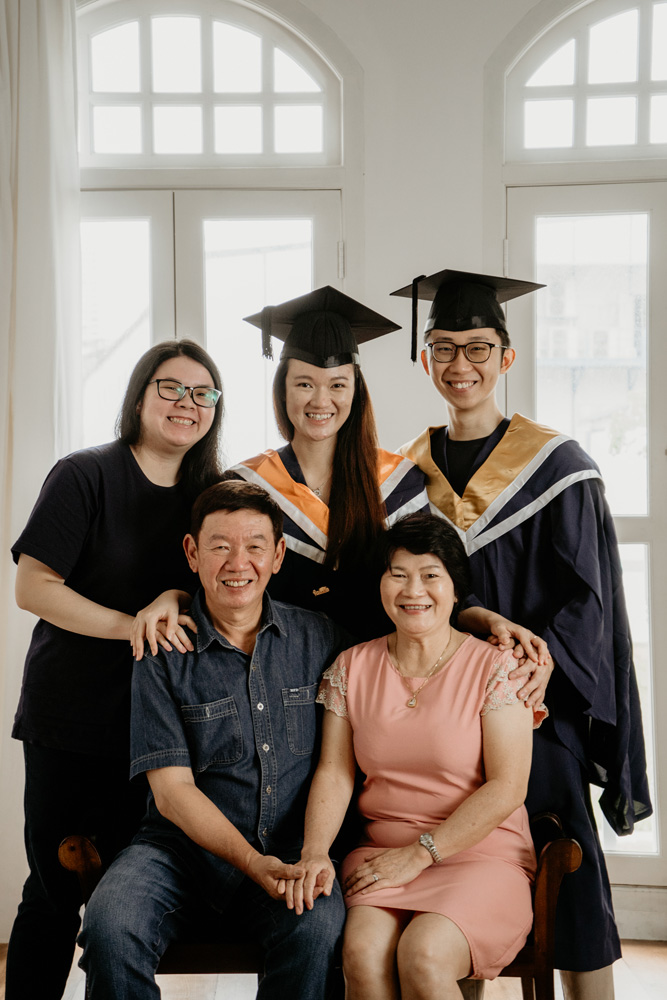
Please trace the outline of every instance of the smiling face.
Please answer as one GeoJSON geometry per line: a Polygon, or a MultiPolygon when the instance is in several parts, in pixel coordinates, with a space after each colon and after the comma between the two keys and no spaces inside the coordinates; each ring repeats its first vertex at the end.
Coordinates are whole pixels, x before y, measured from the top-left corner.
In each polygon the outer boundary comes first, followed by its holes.
{"type": "Polygon", "coordinates": [[[286,378],[286,408],[288,417],[294,428],[294,440],[298,445],[298,440],[316,441],[328,439],[336,435],[349,416],[354,396],[354,365],[348,364],[333,368],[321,368],[290,358],[286,378]]]}
{"type": "MultiPolygon", "coordinates": [[[[454,360],[448,363],[441,363],[432,359],[430,349],[425,348],[422,354],[422,363],[437,390],[452,409],[473,412],[496,409],[495,389],[501,375],[507,372],[514,360],[515,351],[509,347],[504,350],[493,348],[487,361],[479,363],[469,361],[462,350],[458,351],[454,360]]],[[[501,346],[501,339],[497,331],[491,328],[482,328],[456,333],[434,329],[428,334],[427,343],[443,342],[460,346],[479,341],[501,346]]]]}
{"type": "Polygon", "coordinates": [[[271,518],[249,508],[235,511],[220,510],[205,516],[197,540],[191,534],[185,535],[184,546],[190,568],[199,575],[206,597],[206,603],[214,624],[237,618],[239,613],[249,617],[256,615],[258,622],[261,615],[263,593],[272,575],[280,570],[285,550],[284,537],[275,542],[271,518]]]}
{"type": "Polygon", "coordinates": [[[395,625],[397,632],[412,636],[423,636],[447,627],[457,598],[453,582],[441,560],[432,553],[417,555],[399,547],[393,554],[388,567],[381,579],[380,590],[383,607],[395,625]]]}
{"type": "MultiPolygon", "coordinates": [[[[149,384],[146,388],[142,399],[138,406],[141,428],[140,447],[145,447],[159,454],[187,451],[202,438],[212,426],[216,408],[196,406],[188,391],[180,401],[166,400],[159,396],[156,384],[149,384]]],[[[207,369],[201,364],[187,356],[179,356],[167,360],[160,364],[151,377],[151,382],[155,379],[173,379],[185,385],[214,387],[213,379],[207,369]]]]}

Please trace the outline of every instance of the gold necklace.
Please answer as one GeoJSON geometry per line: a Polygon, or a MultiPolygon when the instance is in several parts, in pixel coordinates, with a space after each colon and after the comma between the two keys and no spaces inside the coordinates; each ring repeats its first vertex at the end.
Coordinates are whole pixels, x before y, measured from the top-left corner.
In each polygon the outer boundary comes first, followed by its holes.
{"type": "Polygon", "coordinates": [[[446,646],[418,688],[415,691],[408,682],[407,677],[403,674],[397,654],[397,639],[395,645],[394,656],[396,663],[396,668],[398,674],[411,696],[406,703],[406,707],[413,708],[417,707],[418,701],[418,696],[433,676],[449,648],[455,636],[451,634],[446,646]]]}
{"type": "Polygon", "coordinates": [[[323,491],[331,478],[332,474],[331,472],[324,481],[320,485],[316,487],[312,487],[308,486],[309,489],[316,497],[321,498],[323,491]]]}

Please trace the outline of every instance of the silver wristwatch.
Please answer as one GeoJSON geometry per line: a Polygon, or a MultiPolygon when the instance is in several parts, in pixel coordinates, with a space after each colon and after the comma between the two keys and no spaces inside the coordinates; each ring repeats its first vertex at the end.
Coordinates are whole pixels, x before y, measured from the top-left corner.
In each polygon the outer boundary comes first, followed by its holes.
{"type": "Polygon", "coordinates": [[[432,835],[428,832],[423,834],[419,838],[419,842],[431,855],[435,863],[439,865],[443,863],[443,859],[440,855],[435,845],[432,835]]]}

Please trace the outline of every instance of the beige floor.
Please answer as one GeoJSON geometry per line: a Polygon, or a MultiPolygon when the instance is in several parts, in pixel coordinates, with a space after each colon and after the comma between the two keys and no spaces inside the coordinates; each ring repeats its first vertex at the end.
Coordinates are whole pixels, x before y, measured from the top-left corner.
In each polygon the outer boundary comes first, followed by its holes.
{"type": "MultiPolygon", "coordinates": [[[[623,957],[615,966],[616,1000],[664,1000],[667,996],[667,942],[651,942],[627,941],[623,943],[623,957]]],[[[255,976],[220,976],[161,976],[162,1000],[253,1000],[256,988],[255,976]]],[[[485,1000],[522,1000],[519,980],[499,979],[485,986],[485,1000]]],[[[82,973],[74,965],[63,1000],[85,1000],[82,973]]],[[[0,944],[0,973],[4,984],[4,965],[6,946],[0,944]]],[[[563,997],[556,980],[556,998],[563,997]]],[[[4,985],[0,985],[0,1000],[4,1000],[4,985]]]]}

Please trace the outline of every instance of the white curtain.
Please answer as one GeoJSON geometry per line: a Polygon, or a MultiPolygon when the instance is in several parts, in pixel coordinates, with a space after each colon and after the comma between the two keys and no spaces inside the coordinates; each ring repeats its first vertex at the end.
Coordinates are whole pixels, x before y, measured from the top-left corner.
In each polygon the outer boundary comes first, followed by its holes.
{"type": "Polygon", "coordinates": [[[77,362],[80,321],[78,205],[79,184],[76,142],[75,0],[3,0],[0,10],[0,631],[2,642],[0,685],[0,822],[0,941],[7,941],[25,871],[22,846],[22,766],[20,745],[9,738],[33,616],[17,611],[13,600],[14,570],[9,550],[24,524],[45,475],[57,457],[77,445],[79,367],[77,362]]]}

